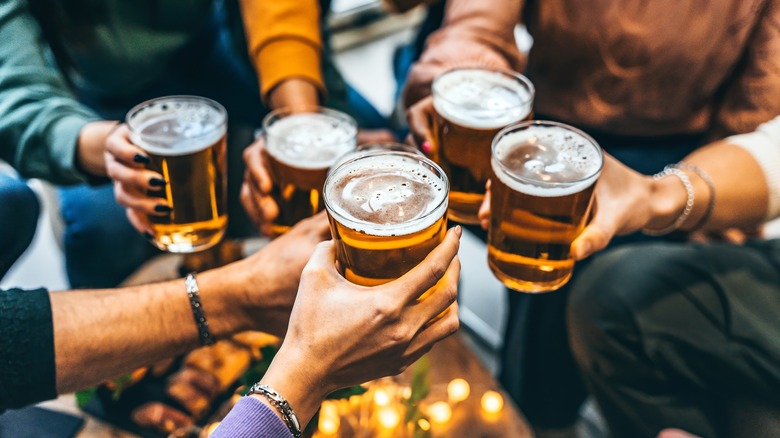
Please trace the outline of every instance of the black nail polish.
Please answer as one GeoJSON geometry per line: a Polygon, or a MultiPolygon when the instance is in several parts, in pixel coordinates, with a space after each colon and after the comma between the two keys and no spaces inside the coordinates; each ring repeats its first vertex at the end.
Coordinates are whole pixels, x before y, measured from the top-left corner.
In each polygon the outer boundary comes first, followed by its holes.
{"type": "Polygon", "coordinates": [[[152,240],[153,239],[153,235],[149,232],[148,231],[144,231],[142,236],[148,240],[152,240]]]}
{"type": "Polygon", "coordinates": [[[133,161],[137,163],[145,164],[149,164],[150,163],[150,159],[146,156],[141,154],[135,154],[133,158],[133,161]]]}
{"type": "Polygon", "coordinates": [[[160,178],[159,178],[154,177],[149,179],[149,185],[153,187],[162,187],[166,185],[166,181],[160,178]]]}
{"type": "Polygon", "coordinates": [[[154,208],[155,211],[159,213],[169,213],[172,211],[171,207],[170,207],[166,205],[156,205],[154,208]]]}

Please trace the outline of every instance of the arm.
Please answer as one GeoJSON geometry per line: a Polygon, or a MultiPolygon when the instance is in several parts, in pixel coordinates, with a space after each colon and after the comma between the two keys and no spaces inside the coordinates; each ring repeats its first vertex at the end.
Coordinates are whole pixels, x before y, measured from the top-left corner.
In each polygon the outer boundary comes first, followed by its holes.
{"type": "Polygon", "coordinates": [[[250,56],[259,77],[262,97],[274,108],[299,104],[317,104],[320,95],[324,93],[324,84],[320,67],[322,47],[320,29],[320,16],[319,3],[315,0],[298,1],[292,0],[241,0],[242,15],[250,56]]]}
{"type": "MultiPolygon", "coordinates": [[[[693,210],[680,229],[688,231],[699,223],[703,231],[720,231],[730,228],[754,229],[767,220],[780,216],[780,130],[780,117],[776,117],[753,133],[730,137],[700,148],[685,158],[684,162],[697,166],[711,178],[714,192],[697,173],[685,170],[693,185],[695,197],[693,210]],[[712,196],[715,200],[711,213],[703,224],[702,220],[712,196]]],[[[604,248],[614,235],[627,234],[643,228],[658,229],[671,224],[683,211],[687,198],[687,193],[677,177],[665,177],[655,182],[651,177],[638,174],[607,155],[602,174],[596,186],[596,211],[591,222],[572,245],[572,252],[578,260],[604,248]]]]}
{"type": "MultiPolygon", "coordinates": [[[[100,382],[125,372],[189,350],[198,346],[198,334],[182,279],[169,282],[116,290],[78,291],[51,294],[57,373],[57,389],[62,393],[100,382]]],[[[284,335],[301,273],[315,246],[330,233],[324,213],[299,224],[285,235],[273,241],[256,254],[244,260],[201,274],[197,277],[203,309],[213,335],[220,338],[248,329],[263,331],[280,336],[284,335]]]]}
{"type": "Polygon", "coordinates": [[[73,183],[85,181],[89,176],[105,176],[102,164],[102,152],[96,153],[95,149],[101,146],[94,141],[107,135],[106,125],[92,125],[93,130],[82,137],[83,130],[88,124],[100,120],[97,115],[79,103],[70,92],[61,73],[46,62],[42,36],[39,27],[27,10],[26,2],[19,0],[12,0],[1,3],[0,8],[0,64],[3,70],[0,88],[0,158],[7,160],[24,176],[43,178],[56,183],[73,183]],[[83,149],[79,147],[80,140],[86,140],[89,145],[83,149]]]}
{"type": "Polygon", "coordinates": [[[468,0],[448,0],[442,28],[428,38],[425,49],[420,59],[411,69],[404,93],[404,101],[407,107],[430,94],[430,87],[434,77],[440,72],[459,66],[474,66],[484,65],[522,71],[525,61],[517,47],[514,36],[515,26],[519,23],[524,4],[523,0],[476,1],[468,0]]]}
{"type": "MultiPolygon", "coordinates": [[[[456,295],[460,266],[457,255],[461,230],[457,227],[448,231],[443,242],[419,265],[397,280],[372,288],[357,286],[346,281],[335,269],[335,248],[332,242],[325,242],[318,247],[305,269],[287,335],[279,351],[261,381],[285,397],[298,416],[302,426],[306,425],[329,393],[340,388],[363,383],[384,376],[398,374],[429,350],[433,344],[455,332],[458,327],[456,295]],[[432,287],[433,292],[421,301],[417,299],[432,287]]],[[[253,416],[247,416],[258,403],[269,404],[262,395],[253,395],[240,401],[216,431],[214,437],[243,436],[279,436],[262,434],[264,425],[258,424],[253,416]]]]}
{"type": "Polygon", "coordinates": [[[742,61],[733,75],[733,79],[725,91],[724,97],[714,117],[715,124],[713,138],[721,138],[728,135],[750,132],[756,129],[758,125],[780,114],[780,101],[776,98],[780,93],[780,23],[780,0],[768,0],[758,13],[760,17],[758,23],[744,52],[742,61]]]}

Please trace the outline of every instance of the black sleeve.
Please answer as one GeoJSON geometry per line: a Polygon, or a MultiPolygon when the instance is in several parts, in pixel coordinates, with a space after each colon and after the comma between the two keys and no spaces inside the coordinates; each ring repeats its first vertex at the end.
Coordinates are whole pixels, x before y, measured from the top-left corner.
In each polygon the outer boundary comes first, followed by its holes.
{"type": "Polygon", "coordinates": [[[52,314],[48,292],[44,289],[30,290],[11,289],[0,291],[0,411],[10,408],[16,408],[56,397],[56,382],[52,314]]]}

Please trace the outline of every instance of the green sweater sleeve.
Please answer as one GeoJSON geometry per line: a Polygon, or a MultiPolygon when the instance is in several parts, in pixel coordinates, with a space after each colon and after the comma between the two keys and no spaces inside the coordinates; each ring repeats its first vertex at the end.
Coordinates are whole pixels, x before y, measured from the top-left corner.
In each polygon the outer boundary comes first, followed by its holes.
{"type": "Polygon", "coordinates": [[[45,59],[46,46],[38,24],[29,12],[26,0],[6,0],[0,3],[0,158],[9,162],[25,177],[46,179],[57,184],[70,184],[86,181],[87,176],[76,166],[76,148],[79,132],[86,123],[100,119],[95,113],[77,101],[69,89],[61,73],[45,59]]]}

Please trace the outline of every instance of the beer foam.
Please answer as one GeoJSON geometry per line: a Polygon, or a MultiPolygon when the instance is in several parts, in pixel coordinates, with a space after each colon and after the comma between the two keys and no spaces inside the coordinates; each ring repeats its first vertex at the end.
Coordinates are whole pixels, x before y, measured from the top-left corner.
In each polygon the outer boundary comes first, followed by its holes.
{"type": "Polygon", "coordinates": [[[430,169],[411,158],[395,155],[378,154],[365,156],[355,161],[349,162],[339,167],[337,171],[329,176],[325,186],[325,197],[331,213],[342,224],[356,231],[376,236],[408,235],[426,228],[432,225],[443,216],[447,207],[447,183],[430,169]]]}
{"type": "Polygon", "coordinates": [[[130,136],[133,143],[150,153],[163,156],[176,156],[188,154],[200,151],[218,142],[226,134],[225,116],[216,109],[208,105],[195,102],[161,102],[142,109],[129,123],[131,130],[130,136]]]}
{"type": "Polygon", "coordinates": [[[496,129],[524,119],[531,112],[532,102],[532,91],[525,87],[515,79],[498,72],[475,69],[451,71],[437,78],[433,84],[434,94],[433,103],[437,112],[443,117],[462,126],[477,129],[496,129]]]}
{"type": "Polygon", "coordinates": [[[531,125],[528,128],[508,133],[501,138],[495,146],[492,164],[495,173],[502,182],[516,191],[539,197],[557,197],[577,193],[592,185],[598,178],[602,164],[602,157],[593,141],[579,133],[556,126],[531,125]],[[504,166],[498,164],[497,158],[504,166]]]}
{"type": "Polygon", "coordinates": [[[343,120],[323,114],[313,113],[301,113],[290,115],[275,122],[267,128],[266,137],[266,151],[276,159],[292,167],[311,169],[318,169],[330,167],[338,158],[355,148],[357,130],[355,126],[343,120]]]}

